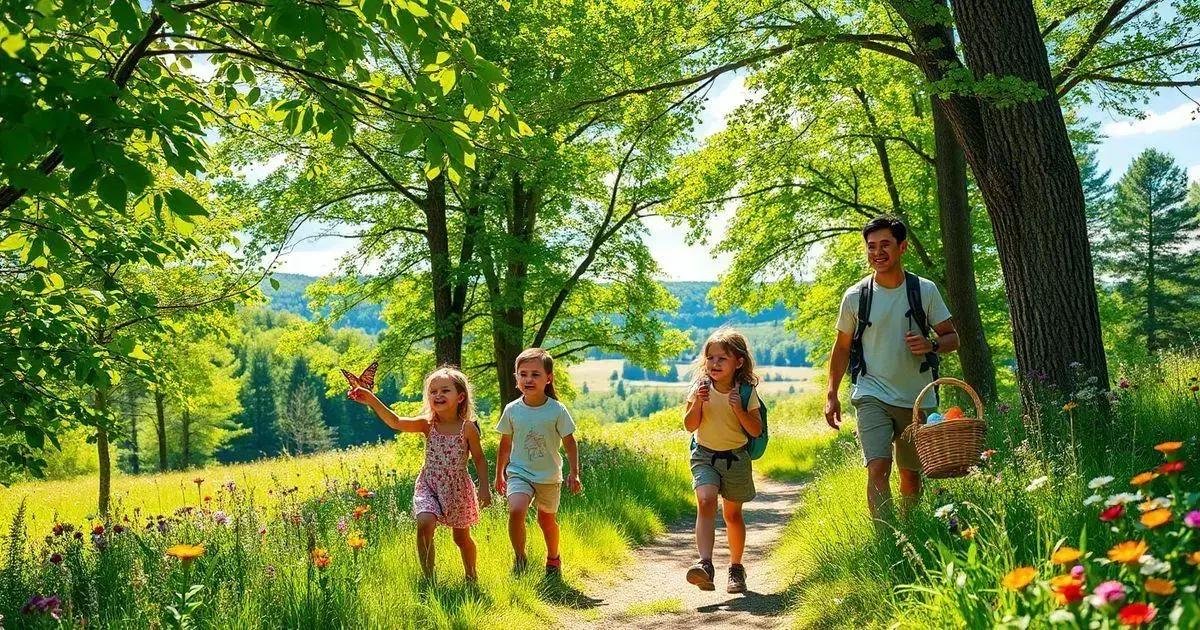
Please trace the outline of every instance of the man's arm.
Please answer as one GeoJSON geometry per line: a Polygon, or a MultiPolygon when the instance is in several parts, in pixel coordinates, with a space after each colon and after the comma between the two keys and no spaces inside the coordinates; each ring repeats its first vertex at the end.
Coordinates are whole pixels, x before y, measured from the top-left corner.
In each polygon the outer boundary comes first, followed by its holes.
{"type": "Polygon", "coordinates": [[[841,421],[841,406],[838,392],[841,381],[849,365],[852,334],[839,330],[830,356],[829,365],[827,400],[825,411],[825,416],[828,424],[835,429],[839,429],[841,421]]]}
{"type": "Polygon", "coordinates": [[[933,327],[937,334],[938,348],[938,353],[943,354],[956,351],[959,347],[959,337],[952,319],[949,319],[933,327]]]}

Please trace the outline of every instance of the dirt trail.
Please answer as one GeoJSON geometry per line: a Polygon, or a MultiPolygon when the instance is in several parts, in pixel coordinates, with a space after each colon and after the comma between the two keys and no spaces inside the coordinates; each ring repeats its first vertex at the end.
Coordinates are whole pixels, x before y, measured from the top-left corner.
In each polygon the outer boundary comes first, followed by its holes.
{"type": "Polygon", "coordinates": [[[758,497],[744,507],[748,527],[747,542],[743,562],[747,569],[748,593],[733,595],[724,592],[729,562],[722,521],[718,515],[717,545],[714,561],[717,570],[716,591],[704,592],[685,582],[686,569],[695,561],[694,520],[690,519],[673,524],[667,533],[651,544],[635,550],[631,561],[625,568],[586,585],[583,589],[591,599],[584,610],[574,611],[563,623],[563,627],[684,628],[702,625],[706,628],[774,628],[786,625],[783,615],[787,606],[784,579],[773,570],[768,560],[796,506],[803,484],[756,479],[758,497]]]}

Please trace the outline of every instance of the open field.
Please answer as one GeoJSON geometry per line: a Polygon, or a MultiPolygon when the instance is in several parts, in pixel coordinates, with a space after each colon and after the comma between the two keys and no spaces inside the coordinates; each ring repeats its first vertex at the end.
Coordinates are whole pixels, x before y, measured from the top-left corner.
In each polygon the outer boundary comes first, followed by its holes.
{"type": "MultiPolygon", "coordinates": [[[[768,366],[758,366],[758,374],[764,379],[769,376],[772,380],[760,383],[759,389],[764,394],[777,395],[787,393],[794,387],[796,395],[818,390],[819,386],[816,382],[820,372],[814,367],[768,366]],[[783,377],[782,381],[774,380],[783,377]]],[[[591,392],[610,392],[615,386],[615,381],[610,378],[614,370],[619,374],[624,361],[619,359],[606,359],[604,360],[589,360],[570,366],[568,370],[574,384],[579,389],[585,384],[591,392]]],[[[686,388],[692,365],[681,363],[675,365],[682,381],[675,383],[657,381],[624,381],[626,386],[640,390],[657,389],[667,391],[676,391],[686,388]]]]}

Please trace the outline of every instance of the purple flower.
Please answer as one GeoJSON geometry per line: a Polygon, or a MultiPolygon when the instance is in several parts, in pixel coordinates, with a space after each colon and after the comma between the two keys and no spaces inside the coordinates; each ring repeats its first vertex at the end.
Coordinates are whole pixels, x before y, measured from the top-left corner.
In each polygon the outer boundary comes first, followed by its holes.
{"type": "Polygon", "coordinates": [[[61,601],[57,595],[43,596],[39,594],[34,594],[21,609],[21,613],[25,615],[31,615],[37,613],[44,613],[49,615],[56,620],[59,620],[61,611],[60,612],[61,601]]]}
{"type": "Polygon", "coordinates": [[[223,526],[228,525],[230,520],[227,514],[223,511],[218,511],[213,514],[213,520],[215,524],[223,526]]]}
{"type": "Polygon", "coordinates": [[[1093,593],[1092,602],[1095,607],[1100,607],[1118,602],[1124,599],[1126,595],[1126,591],[1124,585],[1117,581],[1110,580],[1102,583],[1095,587],[1093,593]]]}
{"type": "Polygon", "coordinates": [[[1200,528],[1200,510],[1193,510],[1185,515],[1184,520],[1185,525],[1191,528],[1200,528]]]}
{"type": "Polygon", "coordinates": [[[348,523],[345,517],[341,517],[338,522],[336,526],[339,533],[344,536],[348,529],[348,523]]]}

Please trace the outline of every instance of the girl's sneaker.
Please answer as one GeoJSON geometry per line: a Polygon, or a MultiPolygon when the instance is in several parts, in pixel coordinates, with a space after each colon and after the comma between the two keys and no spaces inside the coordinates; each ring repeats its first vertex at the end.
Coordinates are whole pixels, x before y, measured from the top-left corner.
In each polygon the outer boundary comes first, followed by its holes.
{"type": "Polygon", "coordinates": [[[709,591],[715,590],[715,586],[713,581],[715,576],[715,570],[711,560],[700,560],[689,569],[685,577],[689,583],[697,586],[700,590],[709,591]]]}
{"type": "Polygon", "coordinates": [[[552,558],[547,558],[545,570],[548,576],[561,576],[561,556],[552,558]]]}
{"type": "Polygon", "coordinates": [[[746,590],[746,573],[743,565],[739,564],[734,564],[729,567],[727,589],[727,593],[744,593],[746,590]]]}

